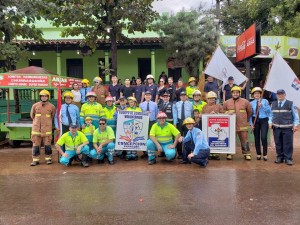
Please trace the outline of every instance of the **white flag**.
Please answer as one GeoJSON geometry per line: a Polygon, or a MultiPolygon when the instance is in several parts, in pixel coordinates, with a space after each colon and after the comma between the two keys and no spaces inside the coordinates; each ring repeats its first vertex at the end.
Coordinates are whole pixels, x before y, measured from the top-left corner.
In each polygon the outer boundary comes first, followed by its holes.
{"type": "Polygon", "coordinates": [[[223,81],[223,85],[227,83],[228,83],[228,77],[232,76],[234,79],[234,83],[238,85],[239,85],[244,82],[247,78],[237,69],[227,57],[219,46],[218,47],[214,53],[209,63],[206,68],[205,67],[204,73],[211,76],[215,78],[223,81]]]}
{"type": "Polygon", "coordinates": [[[300,108],[300,81],[297,77],[293,71],[281,56],[277,53],[274,57],[271,69],[270,69],[264,89],[269,90],[267,91],[275,92],[275,94],[278,89],[282,89],[285,90],[286,94],[286,99],[293,101],[294,105],[298,108],[300,108]]]}

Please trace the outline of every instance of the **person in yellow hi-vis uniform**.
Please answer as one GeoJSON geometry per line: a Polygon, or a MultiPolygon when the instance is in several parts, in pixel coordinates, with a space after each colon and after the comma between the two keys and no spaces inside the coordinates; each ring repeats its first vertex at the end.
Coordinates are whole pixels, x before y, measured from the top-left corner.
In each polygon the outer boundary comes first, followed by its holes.
{"type": "Polygon", "coordinates": [[[88,145],[90,149],[88,150],[92,150],[93,148],[93,134],[96,129],[94,125],[92,123],[92,118],[90,117],[86,117],[85,120],[85,128],[84,128],[81,130],[87,138],[89,142],[89,145],[88,145]]]}
{"type": "Polygon", "coordinates": [[[42,90],[39,94],[40,98],[40,102],[35,103],[32,107],[30,114],[33,121],[32,126],[32,132],[31,139],[33,143],[32,153],[32,157],[33,161],[30,165],[35,166],[39,164],[40,150],[41,144],[43,140],[45,147],[45,158],[46,164],[52,164],[52,157],[51,159],[52,151],[51,145],[52,137],[53,119],[55,115],[56,111],[55,106],[49,102],[50,97],[50,93],[46,90],[42,90]]]}
{"type": "Polygon", "coordinates": [[[196,82],[196,78],[194,77],[190,77],[188,81],[189,86],[186,87],[186,93],[190,101],[191,99],[192,101],[194,91],[197,89],[196,82]]]}
{"type": "Polygon", "coordinates": [[[158,122],[154,124],[151,128],[149,136],[150,136],[146,144],[147,148],[148,156],[148,165],[152,165],[156,163],[155,156],[155,151],[161,151],[165,153],[166,158],[168,161],[172,161],[175,157],[176,153],[176,149],[175,149],[178,142],[179,137],[181,136],[180,132],[175,126],[170,123],[166,122],[167,116],[164,112],[159,112],[157,116],[158,122]],[[173,135],[175,139],[173,143],[173,135]]]}
{"type": "Polygon", "coordinates": [[[106,104],[103,109],[104,113],[104,116],[107,120],[107,126],[110,126],[113,130],[116,135],[116,120],[114,119],[114,115],[116,111],[116,107],[117,106],[113,105],[114,100],[113,97],[109,96],[105,99],[106,104]]]}
{"type": "MultiPolygon", "coordinates": [[[[231,88],[231,90],[232,98],[224,102],[223,107],[226,114],[235,114],[236,116],[236,131],[239,137],[241,145],[242,151],[246,160],[251,160],[251,155],[250,148],[248,140],[248,129],[249,125],[248,121],[252,115],[252,109],[251,105],[249,101],[245,99],[240,97],[241,95],[241,88],[237,86],[235,86],[231,88]]],[[[230,160],[232,159],[232,155],[228,154],[226,159],[230,160]]]]}
{"type": "Polygon", "coordinates": [[[99,126],[98,122],[100,118],[100,117],[104,116],[103,108],[101,104],[95,101],[97,96],[94,92],[88,92],[86,95],[88,101],[82,105],[80,115],[80,120],[81,128],[83,129],[85,128],[85,124],[84,122],[86,117],[91,117],[93,121],[92,123],[97,129],[99,126]]]}
{"type": "MultiPolygon", "coordinates": [[[[129,106],[125,109],[125,111],[142,112],[142,109],[137,106],[137,101],[135,97],[129,97],[127,98],[129,106]]],[[[138,158],[137,151],[127,151],[126,155],[125,160],[128,161],[132,159],[134,160],[138,160],[138,158]]]]}
{"type": "Polygon", "coordinates": [[[193,99],[192,103],[193,107],[193,110],[197,109],[199,111],[200,117],[201,123],[200,121],[201,126],[200,129],[202,129],[202,112],[203,108],[207,103],[201,100],[201,95],[202,95],[200,91],[199,90],[195,90],[193,94],[193,99]]]}

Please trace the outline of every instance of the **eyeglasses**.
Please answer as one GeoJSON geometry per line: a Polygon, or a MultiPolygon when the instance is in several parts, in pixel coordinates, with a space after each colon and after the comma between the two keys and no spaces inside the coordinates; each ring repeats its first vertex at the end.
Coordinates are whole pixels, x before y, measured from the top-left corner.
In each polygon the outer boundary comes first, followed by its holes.
{"type": "Polygon", "coordinates": [[[99,83],[101,82],[95,81],[95,83],[99,83]]]}
{"type": "Polygon", "coordinates": [[[99,123],[99,125],[105,125],[107,123],[99,123]]]}

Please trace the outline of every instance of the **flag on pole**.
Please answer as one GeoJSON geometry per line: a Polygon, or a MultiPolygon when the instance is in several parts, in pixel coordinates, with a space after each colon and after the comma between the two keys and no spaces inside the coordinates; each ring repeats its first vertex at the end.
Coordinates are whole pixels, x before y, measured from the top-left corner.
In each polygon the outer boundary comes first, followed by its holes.
{"type": "Polygon", "coordinates": [[[223,85],[225,85],[228,81],[228,77],[232,76],[234,79],[234,83],[238,85],[239,85],[248,79],[237,69],[227,57],[219,46],[218,46],[213,55],[210,61],[206,67],[204,71],[204,73],[215,78],[223,81],[223,85]]]}
{"type": "Polygon", "coordinates": [[[274,57],[273,60],[271,68],[267,77],[266,82],[264,89],[273,92],[277,93],[275,92],[279,89],[284,89],[286,93],[286,99],[293,101],[294,105],[298,108],[300,108],[300,81],[293,71],[282,57],[277,53],[274,57]]]}

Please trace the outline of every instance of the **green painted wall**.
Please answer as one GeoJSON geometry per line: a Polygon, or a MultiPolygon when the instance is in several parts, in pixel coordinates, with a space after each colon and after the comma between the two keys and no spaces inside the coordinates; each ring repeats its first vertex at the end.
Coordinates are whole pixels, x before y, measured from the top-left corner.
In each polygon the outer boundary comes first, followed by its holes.
{"type": "MultiPolygon", "coordinates": [[[[131,78],[133,76],[138,77],[138,58],[151,58],[150,49],[131,49],[131,54],[129,54],[127,49],[118,50],[118,74],[119,78],[123,80],[127,77],[131,78]]],[[[84,78],[91,80],[98,75],[99,71],[98,64],[98,58],[104,58],[104,50],[98,50],[91,56],[84,56],[78,55],[76,50],[70,50],[68,51],[62,51],[61,56],[61,68],[62,70],[61,75],[66,77],[67,71],[67,59],[83,59],[83,70],[84,78]]],[[[42,63],[44,68],[52,72],[56,73],[57,71],[56,52],[52,51],[36,51],[35,54],[30,56],[30,59],[42,59],[42,63]]],[[[157,80],[159,75],[163,71],[168,72],[167,65],[167,61],[168,55],[166,51],[162,49],[157,49],[159,50],[155,50],[155,74],[153,74],[157,80]]],[[[17,69],[27,67],[28,65],[28,60],[20,60],[17,65],[17,69]]],[[[188,77],[183,67],[182,69],[182,73],[185,81],[187,81],[188,77]]]]}

